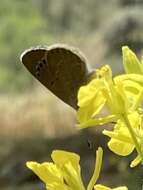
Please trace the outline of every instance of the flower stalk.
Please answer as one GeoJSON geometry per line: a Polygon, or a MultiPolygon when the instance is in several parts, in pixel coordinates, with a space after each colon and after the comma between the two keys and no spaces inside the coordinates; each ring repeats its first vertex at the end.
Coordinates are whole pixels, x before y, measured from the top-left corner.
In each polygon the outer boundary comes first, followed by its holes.
{"type": "Polygon", "coordinates": [[[96,158],[95,167],[92,178],[91,179],[87,187],[87,190],[92,190],[94,187],[98,178],[99,178],[100,170],[101,172],[102,161],[103,155],[103,151],[101,147],[100,146],[96,152],[96,158]]]}
{"type": "Polygon", "coordinates": [[[141,149],[141,147],[136,137],[136,135],[132,127],[128,118],[126,114],[123,114],[122,117],[125,123],[126,123],[126,127],[127,126],[131,136],[135,145],[137,151],[140,156],[142,161],[143,161],[143,153],[141,149]]]}

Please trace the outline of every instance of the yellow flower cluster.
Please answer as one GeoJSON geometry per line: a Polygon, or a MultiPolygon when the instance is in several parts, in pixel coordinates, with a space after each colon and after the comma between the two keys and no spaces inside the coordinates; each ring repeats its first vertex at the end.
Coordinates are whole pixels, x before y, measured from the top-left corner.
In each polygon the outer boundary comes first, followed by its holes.
{"type": "MultiPolygon", "coordinates": [[[[51,190],[84,190],[86,189],[82,181],[81,176],[81,171],[79,163],[80,159],[79,155],[70,152],[59,150],[54,150],[51,155],[53,162],[45,162],[41,164],[36,162],[27,162],[27,167],[33,171],[45,184],[46,185],[46,189],[51,190]]],[[[101,147],[100,146],[96,152],[96,162],[94,172],[89,183],[87,187],[87,190],[98,190],[128,190],[126,186],[123,186],[115,188],[110,188],[106,186],[100,184],[96,184],[97,180],[98,180],[101,168],[102,163],[103,151],[101,147]]]]}
{"type": "Polygon", "coordinates": [[[106,124],[109,123],[116,123],[113,131],[104,130],[103,133],[112,139],[108,143],[108,147],[116,154],[124,156],[128,155],[136,148],[138,155],[133,161],[130,166],[133,167],[135,166],[143,160],[143,152],[142,148],[143,142],[143,111],[142,107],[143,95],[143,65],[138,59],[134,53],[126,46],[122,48],[123,56],[123,63],[126,73],[112,78],[112,72],[109,66],[107,65],[96,71],[96,77],[90,82],[86,85],[80,88],[78,94],[78,104],[79,108],[77,113],[77,117],[79,122],[78,126],[81,128],[106,124]]]}

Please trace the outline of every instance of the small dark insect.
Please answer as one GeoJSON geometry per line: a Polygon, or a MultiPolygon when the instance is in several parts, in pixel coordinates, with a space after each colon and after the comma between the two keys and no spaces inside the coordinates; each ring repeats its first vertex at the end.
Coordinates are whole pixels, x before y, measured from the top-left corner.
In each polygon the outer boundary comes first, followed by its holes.
{"type": "Polygon", "coordinates": [[[87,140],[87,144],[90,150],[91,149],[92,150],[93,149],[93,145],[91,140],[87,140]]]}
{"type": "Polygon", "coordinates": [[[94,156],[95,156],[95,153],[97,148],[94,140],[89,140],[88,138],[87,143],[87,145],[89,149],[91,154],[94,156]]]}
{"type": "Polygon", "coordinates": [[[111,122],[111,124],[116,124],[118,122],[111,122]]]}

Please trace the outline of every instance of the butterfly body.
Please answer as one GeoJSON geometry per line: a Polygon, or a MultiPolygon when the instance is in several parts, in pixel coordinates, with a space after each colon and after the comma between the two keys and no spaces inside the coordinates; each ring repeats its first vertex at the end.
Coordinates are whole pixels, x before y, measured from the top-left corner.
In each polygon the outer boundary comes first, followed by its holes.
{"type": "Polygon", "coordinates": [[[47,47],[48,46],[41,47],[31,48],[25,51],[21,56],[21,60],[22,62],[31,73],[37,79],[46,87],[58,97],[66,103],[73,107],[73,108],[77,109],[77,94],[79,87],[87,83],[90,73],[88,69],[86,64],[86,60],[80,51],[72,47],[62,44],[56,44],[58,45],[54,45],[47,47]]]}

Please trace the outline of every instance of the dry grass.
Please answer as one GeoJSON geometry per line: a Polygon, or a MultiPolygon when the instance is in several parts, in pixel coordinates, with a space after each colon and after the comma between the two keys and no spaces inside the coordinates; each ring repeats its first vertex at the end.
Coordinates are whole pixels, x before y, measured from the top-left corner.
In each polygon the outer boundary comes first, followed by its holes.
{"type": "Polygon", "coordinates": [[[5,135],[11,137],[18,137],[35,135],[37,134],[42,136],[51,137],[70,135],[78,132],[75,126],[76,122],[75,111],[70,107],[65,104],[53,95],[46,89],[39,84],[39,87],[30,93],[18,95],[10,95],[0,96],[0,127],[1,125],[0,136],[5,135]]]}

